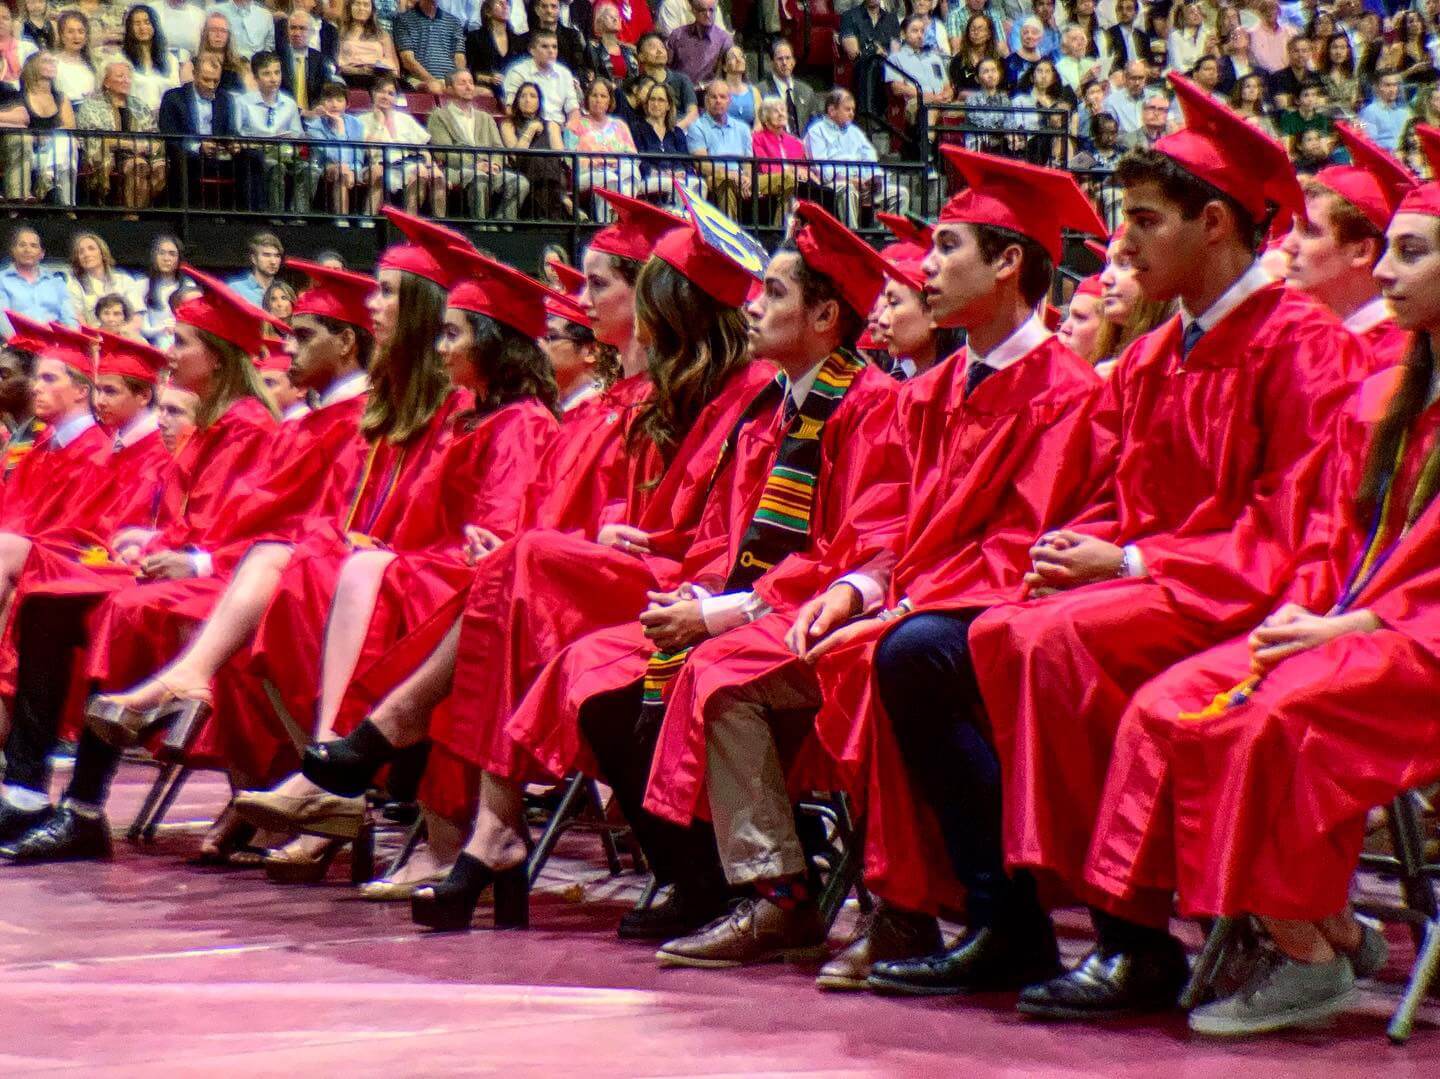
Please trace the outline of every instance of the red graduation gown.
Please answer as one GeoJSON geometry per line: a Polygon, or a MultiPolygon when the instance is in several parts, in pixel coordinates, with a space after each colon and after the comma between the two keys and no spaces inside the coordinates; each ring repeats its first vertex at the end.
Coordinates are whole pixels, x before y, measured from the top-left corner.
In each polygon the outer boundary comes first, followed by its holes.
{"type": "Polygon", "coordinates": [[[82,496],[102,480],[113,439],[97,424],[92,424],[62,448],[53,446],[55,427],[49,426],[37,439],[33,449],[22,458],[7,481],[3,507],[0,511],[0,530],[23,535],[37,534],[50,529],[62,530],[85,525],[90,519],[85,510],[93,504],[82,496]]]}
{"type": "Polygon", "coordinates": [[[562,648],[596,628],[644,609],[645,592],[678,584],[682,561],[697,539],[721,446],[746,406],[775,373],[767,364],[751,363],[736,371],[700,414],[666,466],[651,448],[640,454],[624,454],[624,478],[603,511],[613,522],[632,522],[651,536],[652,555],[640,557],[592,542],[598,529],[588,525],[584,532],[534,528],[482,560],[471,583],[461,623],[461,636],[451,701],[431,721],[431,739],[462,760],[496,774],[517,779],[534,772],[523,748],[512,743],[503,726],[542,668],[562,648]]]}
{"type": "MultiPolygon", "coordinates": [[[[1440,728],[1433,702],[1440,679],[1440,636],[1435,632],[1437,504],[1433,504],[1349,608],[1372,610],[1386,625],[1379,633],[1348,635],[1282,661],[1244,703],[1200,720],[1181,720],[1249,676],[1249,649],[1243,635],[1176,665],[1141,688],[1122,719],[1085,873],[1096,902],[1122,913],[1168,910],[1177,888],[1184,913],[1198,915],[1250,913],[1311,921],[1333,914],[1344,904],[1369,809],[1440,774],[1440,728]]],[[[1342,510],[1346,524],[1333,545],[1340,573],[1312,580],[1289,597],[1316,612],[1331,608],[1345,573],[1362,556],[1369,524],[1342,510]]],[[[1403,518],[1422,463],[1440,435],[1440,407],[1431,405],[1412,431],[1406,461],[1394,483],[1391,513],[1403,518]]],[[[1349,506],[1367,457],[1364,445],[1349,454],[1350,468],[1337,489],[1337,501],[1349,506]]],[[[1369,402],[1363,416],[1373,421],[1384,409],[1369,402]]]]}
{"type": "Polygon", "coordinates": [[[1133,691],[1166,667],[1255,624],[1272,608],[1292,574],[1315,507],[1324,507],[1317,490],[1331,452],[1334,417],[1365,362],[1357,343],[1324,308],[1305,296],[1272,283],[1248,297],[1205,333],[1182,364],[1178,315],[1128,348],[1105,385],[1096,421],[1097,437],[1117,444],[1111,503],[1086,514],[1091,530],[1140,550],[1148,576],[1096,583],[1048,597],[994,607],[971,625],[971,654],[1004,773],[1005,850],[1010,865],[1049,871],[1071,889],[1078,889],[1118,721],[1133,691]]]}
{"type": "MultiPolygon", "coordinates": [[[[876,491],[883,506],[886,489],[903,482],[906,464],[904,448],[892,421],[897,384],[875,367],[863,368],[822,430],[822,462],[816,488],[810,540],[805,548],[787,557],[763,577],[756,591],[790,613],[830,575],[823,566],[827,537],[839,535],[851,511],[876,491]]],[[[506,725],[506,733],[545,774],[556,779],[572,769],[595,770],[580,735],[577,716],[584,702],[595,695],[622,689],[641,679],[654,648],[634,619],[586,635],[564,649],[545,667],[506,725]]],[[[708,502],[695,543],[673,582],[692,581],[718,592],[733,565],[783,438],[778,404],[772,416],[759,418],[745,426],[708,502]]],[[[668,737],[685,740],[693,736],[682,722],[668,737]]],[[[708,643],[720,643],[743,630],[737,629],[708,643]]],[[[674,703],[677,683],[671,683],[666,698],[674,703]]],[[[783,619],[783,613],[771,616],[772,623],[783,619]]],[[[675,713],[688,719],[689,710],[675,713]]],[[[877,526],[886,524],[883,512],[877,526]]]]}
{"type": "Polygon", "coordinates": [[[1356,331],[1355,335],[1361,344],[1365,355],[1367,373],[1373,373],[1387,369],[1403,360],[1411,339],[1409,334],[1398,326],[1392,317],[1387,317],[1363,330],[1356,331]]]}

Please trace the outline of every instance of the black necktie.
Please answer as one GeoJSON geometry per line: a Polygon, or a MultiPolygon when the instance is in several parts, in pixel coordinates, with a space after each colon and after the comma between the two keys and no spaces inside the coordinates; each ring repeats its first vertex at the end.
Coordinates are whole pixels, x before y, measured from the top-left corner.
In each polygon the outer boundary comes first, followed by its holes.
{"type": "Polygon", "coordinates": [[[965,394],[967,399],[985,379],[996,373],[997,369],[982,362],[974,362],[967,368],[965,394]]]}
{"type": "Polygon", "coordinates": [[[798,119],[798,113],[794,99],[793,93],[793,89],[787,88],[785,94],[785,100],[788,118],[788,122],[791,133],[798,137],[801,133],[799,130],[798,119]]]}
{"type": "Polygon", "coordinates": [[[1182,358],[1187,356],[1203,335],[1205,331],[1199,324],[1198,320],[1194,320],[1185,329],[1182,336],[1182,358]]]}

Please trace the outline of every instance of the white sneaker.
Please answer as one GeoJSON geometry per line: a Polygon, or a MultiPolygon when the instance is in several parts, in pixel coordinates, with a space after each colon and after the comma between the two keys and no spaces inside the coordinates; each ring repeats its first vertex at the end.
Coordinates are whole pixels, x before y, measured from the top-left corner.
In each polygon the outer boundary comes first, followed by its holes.
{"type": "Polygon", "coordinates": [[[1355,987],[1355,976],[1349,959],[1341,955],[1326,963],[1301,963],[1272,950],[1267,954],[1247,984],[1233,995],[1195,1009],[1190,1013],[1189,1025],[1195,1032],[1218,1036],[1241,1036],[1267,1032],[1310,1023],[1327,1018],[1343,1008],[1355,987]]]}

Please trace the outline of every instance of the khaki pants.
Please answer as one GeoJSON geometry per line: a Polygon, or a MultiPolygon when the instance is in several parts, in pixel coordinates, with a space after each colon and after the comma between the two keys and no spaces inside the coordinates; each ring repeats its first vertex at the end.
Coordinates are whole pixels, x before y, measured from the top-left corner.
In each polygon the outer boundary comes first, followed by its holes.
{"type": "Polygon", "coordinates": [[[728,881],[737,885],[798,875],[805,870],[804,854],[795,829],[794,814],[777,748],[777,734],[803,736],[813,723],[813,713],[822,704],[819,689],[812,671],[791,664],[774,674],[715,694],[706,706],[707,790],[719,853],[728,881]]]}

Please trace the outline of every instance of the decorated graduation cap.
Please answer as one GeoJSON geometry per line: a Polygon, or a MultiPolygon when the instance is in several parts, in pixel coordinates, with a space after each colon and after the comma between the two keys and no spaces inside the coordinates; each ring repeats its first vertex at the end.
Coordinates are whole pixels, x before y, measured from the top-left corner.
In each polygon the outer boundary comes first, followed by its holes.
{"type": "MultiPolygon", "coordinates": [[[[1440,182],[1433,181],[1418,185],[1407,194],[1396,209],[1396,213],[1417,213],[1440,218],[1440,182]]],[[[1418,123],[1415,128],[1422,149],[1430,166],[1432,177],[1440,178],[1440,129],[1418,123]]]]}
{"type": "Polygon", "coordinates": [[[603,188],[596,188],[593,193],[607,203],[615,213],[615,220],[591,239],[589,249],[643,263],[652,253],[660,238],[668,232],[686,224],[683,219],[646,202],[603,188]]]}
{"type": "Polygon", "coordinates": [[[469,247],[451,249],[451,256],[459,267],[460,280],[449,290],[448,306],[487,316],[528,337],[539,339],[546,334],[546,298],[560,295],[542,283],[469,247]]]}
{"type": "Polygon", "coordinates": [[[807,265],[830,278],[848,305],[863,318],[868,315],[888,271],[886,262],[877,252],[816,203],[800,199],[795,205],[793,241],[807,265]]]}
{"type": "Polygon", "coordinates": [[[453,248],[473,250],[473,246],[465,235],[455,230],[387,205],[382,207],[382,211],[410,242],[388,248],[382,255],[378,263],[378,270],[393,269],[415,274],[448,289],[455,279],[455,269],[446,265],[446,259],[453,248]]]}
{"type": "Polygon", "coordinates": [[[1095,208],[1069,173],[947,145],[941,151],[965,180],[968,188],[951,197],[941,209],[938,222],[954,222],[998,228],[1024,236],[1042,246],[1057,264],[1061,259],[1064,228],[1104,237],[1108,233],[1095,208]]]}
{"type": "Polygon", "coordinates": [[[183,273],[193,279],[202,290],[202,295],[181,303],[175,313],[177,321],[211,333],[254,357],[262,346],[262,327],[270,326],[282,332],[289,332],[286,324],[248,301],[218,279],[187,264],[182,267],[183,273]]]}
{"type": "Polygon", "coordinates": [[[310,277],[310,286],[298,298],[294,307],[294,315],[306,314],[331,318],[373,333],[373,320],[366,302],[376,288],[376,281],[369,276],[296,258],[289,260],[288,265],[310,277]]]}
{"type": "Polygon", "coordinates": [[[548,261],[547,264],[558,280],[563,291],[572,296],[578,295],[585,285],[586,279],[583,272],[559,260],[548,261]]]}
{"type": "Polygon", "coordinates": [[[150,383],[156,382],[162,372],[168,365],[168,358],[165,353],[147,343],[118,335],[102,329],[98,331],[100,338],[100,348],[96,368],[97,376],[109,375],[133,378],[150,383]]]}
{"type": "Polygon", "coordinates": [[[38,353],[50,345],[52,341],[49,324],[30,318],[7,308],[4,313],[10,322],[13,332],[11,337],[4,344],[8,348],[38,353]]]}
{"type": "Polygon", "coordinates": [[[1172,72],[1167,76],[1178,97],[1185,120],[1185,127],[1158,140],[1153,148],[1168,157],[1195,178],[1205,182],[1236,201],[1259,222],[1265,219],[1270,203],[1304,218],[1303,195],[1285,147],[1215,99],[1187,77],[1172,72]]]}
{"type": "Polygon", "coordinates": [[[95,371],[94,351],[99,339],[96,331],[70,327],[57,321],[51,321],[48,328],[50,339],[49,343],[41,352],[42,356],[59,360],[86,378],[93,378],[95,371]]]}
{"type": "Polygon", "coordinates": [[[1399,161],[1355,128],[1341,121],[1336,121],[1335,128],[1351,157],[1351,165],[1330,165],[1314,175],[1314,181],[1350,203],[1380,232],[1385,230],[1396,208],[1410,190],[1417,186],[1418,181],[1399,161]]]}
{"type": "Polygon", "coordinates": [[[930,229],[908,217],[880,212],[875,217],[898,239],[880,250],[880,255],[885,264],[885,272],[903,285],[917,291],[923,290],[924,280],[921,265],[929,253],[930,243],[930,229]]]}
{"type": "Polygon", "coordinates": [[[667,231],[655,244],[653,254],[724,306],[739,308],[747,302],[753,285],[768,261],[768,252],[735,222],[713,206],[679,186],[690,220],[680,227],[667,231]]]}

